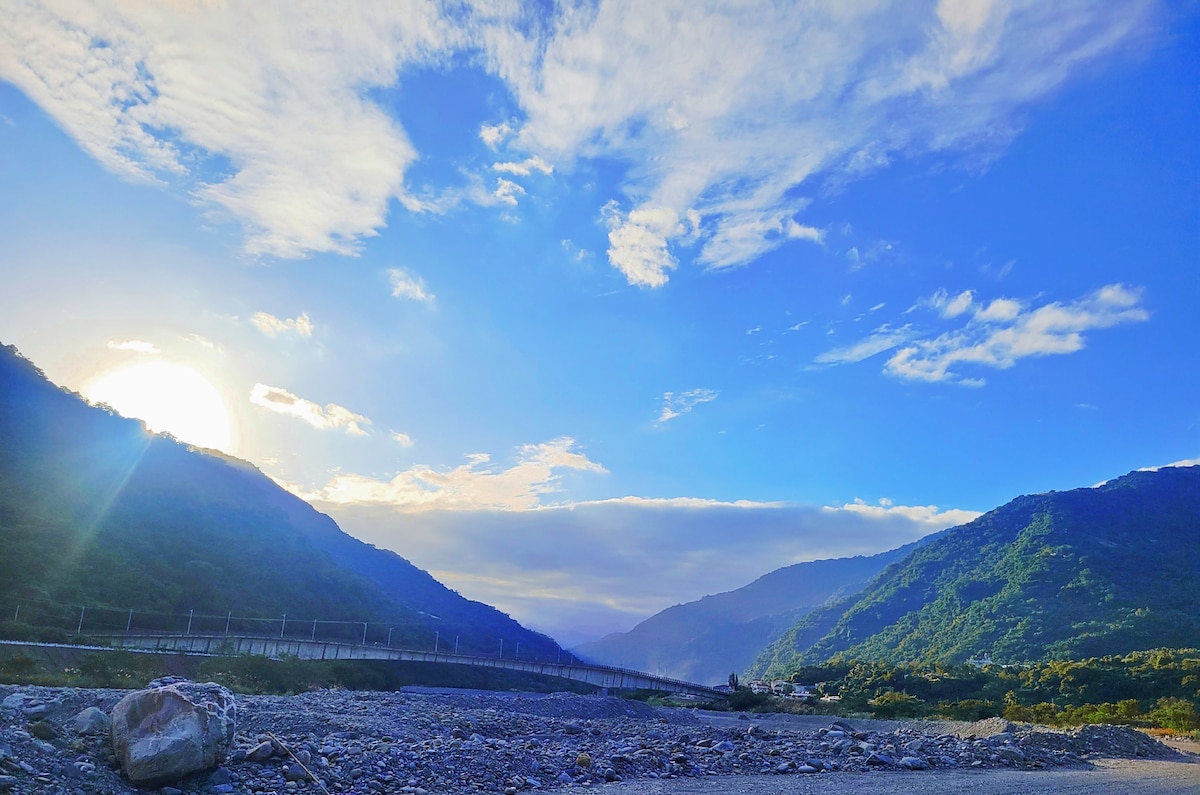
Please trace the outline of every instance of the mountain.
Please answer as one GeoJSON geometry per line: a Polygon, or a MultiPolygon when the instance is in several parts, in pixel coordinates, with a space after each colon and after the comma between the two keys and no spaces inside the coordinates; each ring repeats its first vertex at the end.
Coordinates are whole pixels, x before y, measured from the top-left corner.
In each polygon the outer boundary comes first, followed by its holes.
{"type": "Polygon", "coordinates": [[[805,615],[761,654],[751,671],[779,673],[802,664],[853,658],[892,662],[961,662],[974,654],[987,653],[997,663],[1083,658],[1164,647],[1200,647],[1200,481],[1200,466],[1134,472],[1096,487],[1020,497],[967,524],[951,530],[884,570],[862,594],[805,615]]]}
{"type": "Polygon", "coordinates": [[[134,609],[138,620],[182,629],[179,615],[220,616],[222,630],[226,614],[269,620],[283,632],[282,616],[292,616],[290,631],[309,632],[296,621],[320,619],[320,634],[362,638],[365,620],[373,642],[390,633],[393,645],[432,649],[437,632],[444,650],[458,638],[463,652],[494,653],[500,637],[530,656],[554,659],[561,650],[552,639],[527,629],[495,608],[465,599],[395,553],[375,548],[344,533],[333,520],[284,490],[250,464],[215,452],[193,449],[167,436],[147,434],[141,423],[114,414],[52,384],[12,347],[0,348],[0,607],[25,621],[39,610],[43,620],[62,625],[62,614],[79,615],[79,606],[88,606],[89,628],[106,619],[124,627],[124,610],[134,609]]]}
{"type": "Polygon", "coordinates": [[[601,663],[652,672],[687,681],[715,684],[725,682],[730,672],[741,673],[753,662],[760,651],[803,616],[832,599],[861,591],[884,567],[908,554],[917,544],[875,555],[798,563],[773,571],[741,588],[670,607],[641,622],[628,632],[611,634],[599,640],[581,645],[575,651],[583,658],[601,663]]]}

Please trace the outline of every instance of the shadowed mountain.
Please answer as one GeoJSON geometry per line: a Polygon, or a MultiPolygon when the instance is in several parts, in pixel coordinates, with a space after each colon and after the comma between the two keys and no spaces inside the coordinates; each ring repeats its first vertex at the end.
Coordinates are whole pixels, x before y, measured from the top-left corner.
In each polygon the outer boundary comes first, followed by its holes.
{"type": "Polygon", "coordinates": [[[212,451],[195,450],[166,436],[148,434],[140,422],[122,418],[52,384],[13,347],[0,347],[0,602],[102,606],[168,614],[206,613],[278,619],[282,616],[352,622],[371,621],[380,641],[390,629],[393,645],[432,649],[437,631],[445,648],[459,636],[462,652],[495,653],[499,639],[521,644],[522,656],[555,658],[560,649],[552,639],[527,629],[493,607],[465,599],[395,553],[370,546],[342,532],[333,520],[284,490],[250,464],[212,451]]]}
{"type": "Polygon", "coordinates": [[[884,567],[908,554],[917,544],[875,555],[798,563],[773,571],[741,588],[670,607],[641,622],[627,633],[615,633],[575,649],[581,656],[600,663],[637,669],[695,682],[722,684],[731,672],[742,673],[763,649],[802,617],[830,600],[861,591],[884,567]]]}
{"type": "Polygon", "coordinates": [[[1099,656],[1165,647],[1195,648],[1200,641],[1200,466],[1134,472],[1096,487],[1020,497],[967,524],[949,531],[886,569],[861,595],[807,614],[765,650],[751,670],[778,674],[801,664],[853,658],[892,662],[960,662],[980,652],[1000,663],[1099,656]]]}

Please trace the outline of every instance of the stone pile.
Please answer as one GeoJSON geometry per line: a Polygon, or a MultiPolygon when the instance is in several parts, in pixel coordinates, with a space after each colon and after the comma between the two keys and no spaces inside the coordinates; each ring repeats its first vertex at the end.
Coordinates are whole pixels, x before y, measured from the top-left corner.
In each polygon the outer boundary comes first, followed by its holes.
{"type": "MultiPolygon", "coordinates": [[[[163,795],[214,795],[265,793],[372,795],[376,793],[520,793],[635,779],[751,775],[812,775],[836,777],[837,771],[893,771],[898,776],[935,768],[1046,767],[1084,763],[1093,756],[1169,756],[1175,752],[1132,729],[1092,726],[1073,732],[1058,732],[991,721],[951,730],[947,724],[915,722],[882,731],[872,722],[831,721],[823,728],[782,728],[746,715],[744,720],[705,721],[689,710],[660,710],[635,701],[571,695],[381,693],[322,691],[289,697],[238,696],[238,726],[224,763],[171,782],[151,781],[163,795]]],[[[96,712],[108,717],[127,692],[0,686],[0,793],[19,795],[126,795],[133,789],[96,712]]]]}

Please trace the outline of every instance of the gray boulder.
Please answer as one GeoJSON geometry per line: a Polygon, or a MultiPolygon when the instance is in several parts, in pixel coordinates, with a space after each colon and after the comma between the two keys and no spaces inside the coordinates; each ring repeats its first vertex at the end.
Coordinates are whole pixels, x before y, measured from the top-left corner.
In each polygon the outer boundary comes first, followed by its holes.
{"type": "Polygon", "coordinates": [[[112,739],[115,754],[129,780],[139,787],[154,788],[175,782],[191,774],[216,767],[226,760],[236,729],[236,709],[232,692],[214,683],[199,684],[187,681],[175,681],[168,684],[133,692],[123,698],[112,710],[112,739]]]}
{"type": "Polygon", "coordinates": [[[109,718],[103,711],[96,707],[88,707],[77,714],[73,720],[73,726],[77,734],[84,735],[102,735],[109,734],[111,730],[111,722],[109,718]]]}

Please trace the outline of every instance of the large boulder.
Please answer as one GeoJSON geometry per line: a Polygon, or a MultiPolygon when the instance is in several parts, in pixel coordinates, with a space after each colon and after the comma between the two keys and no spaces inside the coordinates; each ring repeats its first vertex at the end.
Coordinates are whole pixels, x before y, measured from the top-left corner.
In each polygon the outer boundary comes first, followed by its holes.
{"type": "Polygon", "coordinates": [[[236,708],[232,693],[221,685],[177,680],[165,683],[155,682],[149,688],[131,693],[119,701],[112,710],[112,737],[114,752],[128,778],[135,785],[148,788],[160,787],[177,781],[193,773],[214,768],[226,760],[236,729],[236,708]]]}

